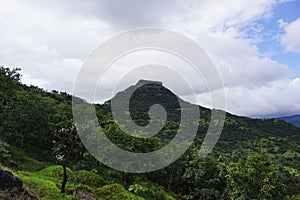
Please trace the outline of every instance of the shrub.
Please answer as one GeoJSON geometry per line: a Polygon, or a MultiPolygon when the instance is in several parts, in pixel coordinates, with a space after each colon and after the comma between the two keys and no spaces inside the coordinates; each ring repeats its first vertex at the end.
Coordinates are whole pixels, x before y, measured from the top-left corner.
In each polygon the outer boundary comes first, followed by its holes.
{"type": "Polygon", "coordinates": [[[103,187],[96,189],[96,191],[95,191],[97,199],[106,200],[121,200],[119,199],[126,200],[144,200],[144,198],[140,197],[129,192],[120,184],[110,184],[112,185],[107,185],[103,187]]]}
{"type": "Polygon", "coordinates": [[[5,142],[0,139],[0,162],[3,160],[5,160],[11,157],[9,150],[9,145],[5,142]]]}

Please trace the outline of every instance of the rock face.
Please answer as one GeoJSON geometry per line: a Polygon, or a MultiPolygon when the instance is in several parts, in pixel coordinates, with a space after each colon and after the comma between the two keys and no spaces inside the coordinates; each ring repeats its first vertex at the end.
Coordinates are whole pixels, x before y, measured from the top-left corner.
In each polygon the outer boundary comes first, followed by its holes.
{"type": "Polygon", "coordinates": [[[13,174],[11,172],[5,171],[1,169],[0,170],[0,189],[3,190],[8,189],[8,190],[16,187],[17,188],[22,188],[23,186],[23,184],[21,180],[13,176],[13,174]]]}
{"type": "Polygon", "coordinates": [[[29,194],[23,187],[23,182],[19,179],[13,176],[14,175],[10,172],[0,169],[0,199],[16,199],[33,200],[37,200],[37,198],[29,194]]]}

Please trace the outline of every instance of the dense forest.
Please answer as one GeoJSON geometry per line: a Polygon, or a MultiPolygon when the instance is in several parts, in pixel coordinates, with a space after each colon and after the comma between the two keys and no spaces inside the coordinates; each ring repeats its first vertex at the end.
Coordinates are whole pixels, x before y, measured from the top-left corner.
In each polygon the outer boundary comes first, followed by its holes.
{"type": "MultiPolygon", "coordinates": [[[[209,125],[211,110],[200,107],[200,119],[195,122],[199,126],[196,138],[188,150],[176,161],[167,167],[153,172],[138,174],[120,172],[106,166],[95,159],[85,148],[78,136],[72,114],[72,96],[64,92],[49,91],[33,86],[26,86],[20,82],[21,77],[19,70],[1,66],[0,71],[0,172],[7,171],[23,183],[25,189],[20,192],[14,187],[6,187],[0,174],[0,199],[103,199],[116,200],[120,199],[129,200],[141,199],[152,200],[193,199],[197,200],[204,199],[238,199],[242,200],[253,199],[300,199],[300,128],[279,119],[254,119],[237,116],[227,113],[223,130],[220,138],[213,151],[204,158],[199,158],[198,152],[209,125]]],[[[94,105],[99,122],[107,137],[116,145],[124,149],[134,152],[148,152],[158,149],[169,143],[178,131],[186,132],[190,130],[180,130],[180,109],[178,101],[183,101],[161,84],[152,81],[138,88],[130,100],[130,113],[126,113],[139,125],[143,126],[149,122],[148,112],[151,105],[158,104],[162,105],[167,111],[167,121],[159,133],[149,138],[139,138],[128,135],[121,130],[112,115],[111,106],[111,101],[94,105]]],[[[116,95],[127,92],[128,89],[116,95]]]]}

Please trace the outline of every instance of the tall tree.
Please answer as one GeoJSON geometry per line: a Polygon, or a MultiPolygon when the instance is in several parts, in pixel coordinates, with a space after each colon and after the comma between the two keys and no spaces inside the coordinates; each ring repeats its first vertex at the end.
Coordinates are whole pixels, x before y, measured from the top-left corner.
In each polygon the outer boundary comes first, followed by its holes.
{"type": "Polygon", "coordinates": [[[19,85],[21,75],[19,74],[20,69],[18,68],[11,69],[7,67],[1,66],[0,67],[0,135],[3,139],[4,125],[5,125],[7,116],[6,115],[7,111],[6,113],[5,107],[16,90],[20,84],[19,85]]]}
{"type": "Polygon", "coordinates": [[[5,108],[7,113],[6,131],[8,141],[22,147],[25,144],[23,143],[41,145],[47,146],[47,144],[51,138],[51,128],[49,119],[50,119],[51,110],[53,102],[47,97],[43,97],[37,94],[23,90],[19,90],[21,91],[16,91],[14,95],[11,99],[7,104],[5,108]]]}

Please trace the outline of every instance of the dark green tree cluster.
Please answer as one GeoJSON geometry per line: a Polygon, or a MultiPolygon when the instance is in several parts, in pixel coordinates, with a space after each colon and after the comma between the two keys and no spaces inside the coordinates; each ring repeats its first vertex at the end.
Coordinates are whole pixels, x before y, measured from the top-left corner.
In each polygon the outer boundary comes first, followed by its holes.
{"type": "Polygon", "coordinates": [[[36,87],[30,86],[30,87],[20,84],[20,78],[19,69],[10,70],[9,68],[0,66],[0,96],[1,102],[0,106],[1,112],[0,119],[0,131],[1,157],[7,157],[9,153],[7,149],[8,144],[31,150],[41,150],[46,151],[46,154],[54,154],[58,162],[63,166],[64,174],[64,178],[62,186],[62,192],[64,192],[64,187],[67,181],[66,170],[67,164],[78,159],[82,155],[84,150],[81,145],[72,118],[71,97],[65,93],[60,94],[55,91],[51,92],[47,92],[36,87]]]}

